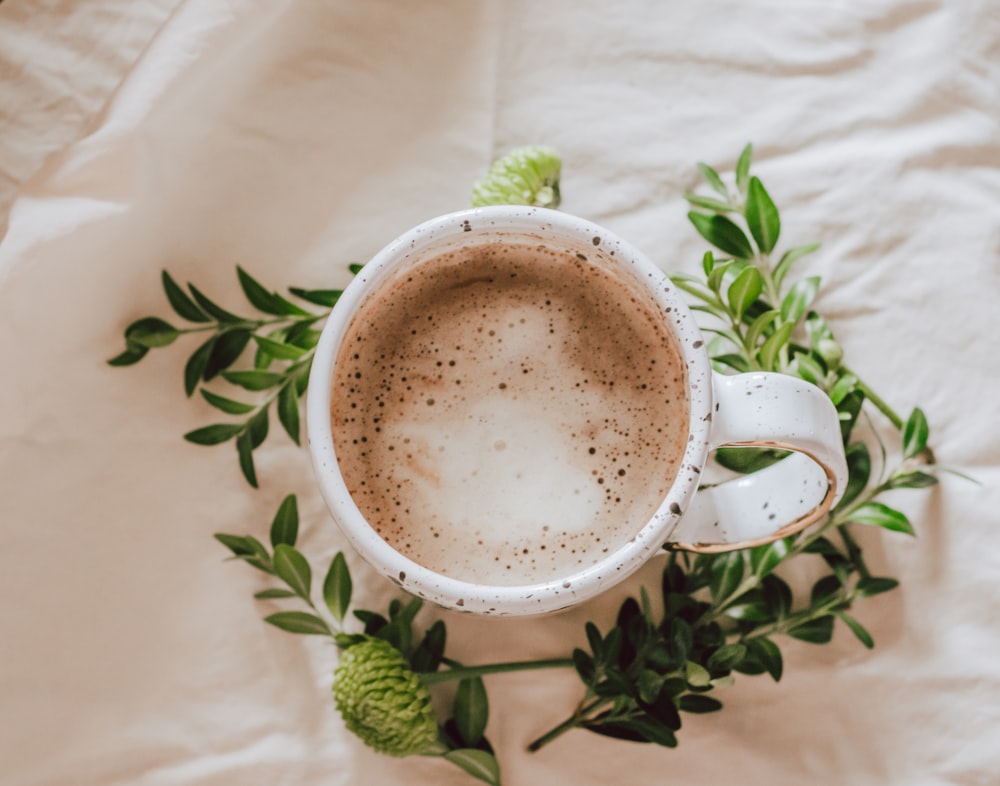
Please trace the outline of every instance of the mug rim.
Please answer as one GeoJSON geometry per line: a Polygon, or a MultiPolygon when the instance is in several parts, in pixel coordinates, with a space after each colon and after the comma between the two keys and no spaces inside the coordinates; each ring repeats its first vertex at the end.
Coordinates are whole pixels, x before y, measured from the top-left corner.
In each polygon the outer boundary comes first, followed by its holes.
{"type": "Polygon", "coordinates": [[[496,616],[543,614],[576,605],[610,588],[636,571],[666,544],[697,488],[708,450],[713,403],[712,372],[704,339],[691,313],[668,276],[640,250],[599,224],[561,211],[531,206],[491,206],[458,211],[433,218],[401,234],[372,257],[344,290],[324,326],[313,358],[306,404],[307,435],[314,472],[324,500],[342,532],[357,551],[380,572],[404,590],[450,609],[496,616]],[[342,343],[353,318],[365,300],[402,264],[441,253],[446,242],[490,234],[515,236],[543,232],[581,249],[599,246],[607,257],[631,268],[635,278],[655,300],[681,354],[687,375],[688,407],[688,439],[676,476],[656,511],[629,541],[593,564],[547,581],[515,585],[480,584],[450,577],[415,562],[385,541],[366,520],[351,496],[339,470],[330,423],[333,374],[342,343]]]}

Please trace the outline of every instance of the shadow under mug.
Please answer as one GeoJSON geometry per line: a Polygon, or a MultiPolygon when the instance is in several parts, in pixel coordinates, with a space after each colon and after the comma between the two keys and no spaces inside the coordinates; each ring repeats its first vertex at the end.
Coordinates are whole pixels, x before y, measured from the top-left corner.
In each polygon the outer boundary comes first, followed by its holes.
{"type": "Polygon", "coordinates": [[[368,262],[343,293],[322,332],[313,363],[307,403],[307,431],[316,478],[330,510],[350,543],[368,562],[403,589],[449,609],[491,615],[527,615],[547,613],[577,605],[625,579],[664,548],[710,553],[760,545],[792,534],[821,519],[843,494],[847,472],[837,412],[827,396],[815,386],[790,376],[763,372],[724,376],[712,371],[704,337],[676,288],[648,257],[613,233],[589,221],[558,211],[518,205],[467,210],[432,219],[404,233],[368,262]],[[363,517],[340,472],[331,427],[331,400],[335,366],[350,325],[363,302],[401,267],[462,248],[495,242],[540,243],[573,255],[601,253],[605,262],[627,270],[648,291],[672,333],[685,366],[689,399],[686,447],[678,473],[654,515],[626,543],[593,564],[540,583],[508,586],[460,580],[424,567],[387,543],[363,517]],[[708,486],[701,477],[711,451],[722,446],[768,447],[794,451],[788,457],[758,472],[708,486]]]}

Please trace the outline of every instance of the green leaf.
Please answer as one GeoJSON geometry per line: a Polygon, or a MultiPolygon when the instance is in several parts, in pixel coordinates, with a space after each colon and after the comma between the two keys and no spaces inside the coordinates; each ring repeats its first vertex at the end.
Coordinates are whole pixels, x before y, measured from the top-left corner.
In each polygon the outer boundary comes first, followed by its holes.
{"type": "Polygon", "coordinates": [[[469,747],[476,747],[482,739],[488,720],[488,698],[483,680],[479,676],[461,680],[457,688],[453,708],[453,713],[457,729],[465,745],[469,747]]]}
{"type": "Polygon", "coordinates": [[[220,307],[206,296],[192,284],[188,283],[188,287],[197,304],[206,312],[220,322],[226,323],[243,322],[242,318],[220,307]]]}
{"type": "Polygon", "coordinates": [[[775,682],[780,681],[783,670],[783,659],[779,647],[771,639],[764,637],[756,637],[745,640],[750,655],[762,664],[775,682]]]}
{"type": "Polygon", "coordinates": [[[759,178],[755,176],[750,178],[745,207],[745,215],[749,229],[761,251],[766,254],[772,252],[780,234],[780,220],[778,211],[759,178]]]}
{"type": "Polygon", "coordinates": [[[593,658],[580,648],[575,648],[572,653],[572,659],[576,670],[582,681],[588,685],[592,684],[596,676],[596,671],[593,658]]]}
{"type": "Polygon", "coordinates": [[[871,649],[874,647],[874,641],[871,635],[858,620],[841,611],[835,612],[835,615],[845,623],[866,648],[871,649]]]}
{"type": "Polygon", "coordinates": [[[583,724],[583,728],[606,737],[635,742],[652,742],[667,748],[677,748],[677,738],[671,728],[652,717],[646,715],[622,720],[602,720],[601,715],[595,720],[583,724]]]}
{"type": "Polygon", "coordinates": [[[266,438],[269,426],[268,410],[263,408],[247,422],[247,429],[250,436],[251,444],[254,450],[261,445],[266,438]]]}
{"type": "Polygon", "coordinates": [[[741,373],[750,371],[750,366],[746,359],[740,355],[729,353],[719,355],[712,356],[712,362],[717,366],[727,367],[741,373]]]}
{"type": "Polygon", "coordinates": [[[656,627],[656,622],[653,614],[651,602],[648,592],[645,587],[640,587],[640,606],[644,617],[651,627],[656,627]]]}
{"type": "Polygon", "coordinates": [[[665,747],[675,748],[677,744],[676,736],[673,731],[663,724],[647,716],[618,721],[597,721],[585,723],[583,727],[592,732],[604,736],[644,743],[655,743],[665,747]]]}
{"type": "Polygon", "coordinates": [[[763,288],[763,279],[759,271],[754,267],[748,265],[737,277],[728,289],[727,296],[731,311],[737,320],[741,319],[745,311],[759,296],[763,288]]]}
{"type": "Polygon", "coordinates": [[[743,578],[745,569],[745,561],[743,551],[733,551],[718,555],[714,558],[711,569],[710,591],[713,599],[717,602],[728,598],[740,584],[743,578]]]}
{"type": "Polygon", "coordinates": [[[791,610],[793,599],[793,594],[789,585],[779,575],[771,574],[762,579],[760,590],[760,595],[766,607],[770,617],[780,619],[786,616],[791,610]]]}
{"type": "Polygon", "coordinates": [[[919,408],[914,408],[904,427],[903,436],[903,455],[904,459],[912,458],[922,452],[926,446],[929,434],[929,427],[923,411],[919,408]]]}
{"type": "Polygon", "coordinates": [[[862,492],[866,487],[869,481],[872,467],[869,450],[866,444],[861,442],[853,442],[846,447],[845,452],[848,468],[848,478],[844,493],[836,509],[841,510],[846,509],[862,492]]]}
{"type": "Polygon", "coordinates": [[[140,361],[148,353],[148,347],[136,344],[126,343],[126,348],[123,352],[107,361],[108,365],[116,367],[122,367],[132,365],[140,361]]]}
{"type": "Polygon", "coordinates": [[[781,306],[781,317],[784,322],[798,322],[815,298],[820,286],[821,280],[820,276],[811,276],[797,282],[783,299],[781,306]]]}
{"type": "Polygon", "coordinates": [[[282,588],[270,588],[258,592],[254,594],[254,598],[259,600],[276,599],[283,599],[291,597],[295,597],[295,593],[282,588]]]}
{"type": "Polygon", "coordinates": [[[671,619],[664,623],[663,637],[667,642],[670,654],[678,663],[687,659],[693,647],[693,632],[689,623],[684,619],[678,616],[671,619]]]}
{"type": "Polygon", "coordinates": [[[240,536],[223,533],[215,533],[214,538],[231,551],[237,557],[255,554],[255,548],[246,536],[240,536]]]}
{"type": "Polygon", "coordinates": [[[646,701],[640,697],[637,702],[647,715],[672,731],[680,730],[682,723],[672,696],[669,692],[662,692],[652,701],[646,701]]]}
{"type": "Polygon", "coordinates": [[[318,315],[304,309],[275,292],[273,296],[275,300],[275,305],[283,316],[319,318],[324,315],[318,315]]]}
{"type": "Polygon", "coordinates": [[[275,574],[271,557],[264,545],[254,537],[248,535],[243,537],[253,550],[253,554],[239,557],[253,566],[272,575],[275,574]]]}
{"type": "Polygon", "coordinates": [[[232,329],[218,335],[202,373],[202,378],[206,381],[210,381],[222,371],[228,368],[239,358],[249,341],[251,333],[246,329],[232,329]]]}
{"type": "Polygon", "coordinates": [[[855,595],[859,598],[869,597],[887,592],[896,588],[899,584],[898,580],[888,577],[871,577],[860,579],[855,586],[855,595]]]}
{"type": "Polygon", "coordinates": [[[894,475],[890,480],[888,487],[893,489],[902,488],[924,488],[937,485],[939,480],[934,476],[920,471],[912,471],[894,475]]]}
{"type": "Polygon", "coordinates": [[[278,396],[277,409],[280,422],[289,436],[296,445],[300,445],[300,428],[298,398],[294,383],[292,380],[282,386],[278,396]]]}
{"type": "Polygon", "coordinates": [[[427,673],[436,671],[442,662],[446,641],[446,627],[443,621],[437,619],[427,630],[422,640],[410,658],[411,665],[414,671],[420,673],[427,673]]]}
{"type": "Polygon", "coordinates": [[[713,272],[715,264],[714,255],[710,249],[703,254],[702,265],[703,270],[706,276],[708,276],[713,272]]]}
{"type": "Polygon", "coordinates": [[[237,265],[236,269],[240,285],[248,301],[258,310],[273,315],[283,315],[283,312],[274,295],[265,288],[241,267],[237,265]]]}
{"type": "Polygon", "coordinates": [[[313,290],[291,287],[289,290],[291,294],[313,304],[331,308],[336,304],[342,294],[342,290],[323,289],[317,290],[313,290]]]}
{"type": "Polygon", "coordinates": [[[203,427],[189,432],[184,435],[184,439],[192,443],[200,445],[216,445],[227,441],[237,436],[243,429],[243,424],[216,424],[203,427]]]}
{"type": "Polygon", "coordinates": [[[746,194],[752,157],[752,144],[747,144],[738,159],[735,172],[736,181],[737,187],[741,194],[746,194]]]}
{"type": "Polygon", "coordinates": [[[304,394],[308,386],[309,379],[313,357],[309,357],[303,364],[296,364],[290,368],[289,373],[295,377],[296,394],[300,397],[304,394]]]}
{"type": "Polygon", "coordinates": [[[858,390],[853,390],[845,396],[837,406],[838,416],[840,422],[842,437],[843,441],[847,442],[856,423],[865,399],[864,395],[858,390]]]}
{"type": "Polygon", "coordinates": [[[704,714],[720,710],[724,705],[718,700],[703,694],[687,694],[680,697],[679,704],[679,710],[694,714],[704,714]]]}
{"type": "Polygon", "coordinates": [[[687,193],[684,198],[693,206],[720,213],[734,212],[735,208],[727,202],[712,198],[706,197],[693,193],[687,193]]]}
{"type": "Polygon", "coordinates": [[[703,687],[708,686],[711,681],[711,675],[705,667],[698,663],[688,660],[685,664],[685,678],[688,684],[695,687],[703,687]]]}
{"type": "Polygon", "coordinates": [[[807,643],[822,644],[828,643],[832,637],[834,622],[834,618],[831,614],[817,619],[809,620],[788,631],[788,635],[807,643]]]}
{"type": "Polygon", "coordinates": [[[252,453],[254,448],[253,447],[251,435],[249,431],[243,431],[237,439],[236,444],[240,469],[248,483],[254,488],[258,488],[258,483],[252,453]]]}
{"type": "Polygon", "coordinates": [[[772,616],[767,611],[759,602],[747,602],[735,604],[726,608],[725,615],[733,619],[745,622],[765,622],[771,620],[772,616]]]}
{"type": "Polygon", "coordinates": [[[733,666],[744,658],[747,653],[747,648],[742,644],[727,644],[719,648],[710,656],[705,664],[709,671],[727,671],[731,670],[733,666]]]}
{"type": "Polygon", "coordinates": [[[352,592],[352,580],[343,552],[338,552],[335,556],[326,575],[323,586],[323,595],[325,603],[333,616],[338,622],[342,622],[350,604],[352,592]]]}
{"type": "Polygon", "coordinates": [[[830,397],[832,402],[835,406],[839,405],[850,392],[855,389],[858,379],[854,374],[846,373],[839,377],[830,392],[830,397]]]}
{"type": "Polygon", "coordinates": [[[367,635],[376,635],[382,628],[386,626],[388,621],[381,615],[367,610],[359,610],[353,611],[353,615],[364,624],[364,633],[367,635]]]}
{"type": "Polygon", "coordinates": [[[788,344],[795,327],[794,323],[789,322],[783,324],[765,341],[758,354],[761,366],[764,370],[779,371],[776,365],[782,349],[788,344]]]}
{"type": "Polygon", "coordinates": [[[310,329],[308,322],[304,321],[296,324],[289,330],[285,342],[306,350],[316,348],[322,331],[310,329]]]}
{"type": "Polygon", "coordinates": [[[624,639],[623,631],[619,627],[615,627],[610,630],[603,643],[603,652],[605,663],[620,663],[624,639]]]}
{"type": "Polygon", "coordinates": [[[264,621],[287,632],[299,634],[316,635],[329,635],[330,631],[321,618],[307,612],[295,611],[283,611],[265,617],[264,621]]]}
{"type": "Polygon", "coordinates": [[[901,512],[878,502],[870,502],[863,505],[850,514],[849,520],[855,522],[883,528],[889,530],[914,535],[916,534],[906,516],[901,512]]]}
{"type": "Polygon", "coordinates": [[[761,577],[765,576],[772,572],[788,554],[790,542],[789,538],[783,538],[764,545],[753,548],[750,552],[751,569],[756,576],[761,577]]]}
{"type": "Polygon", "coordinates": [[[311,570],[305,557],[292,546],[285,543],[278,543],[274,548],[274,567],[277,574],[294,592],[306,601],[310,601],[311,585],[311,570]]]}
{"type": "Polygon", "coordinates": [[[270,539],[272,546],[276,547],[280,544],[294,546],[297,538],[299,521],[297,506],[297,497],[293,494],[289,494],[284,498],[277,511],[270,528],[270,539]]]}
{"type": "Polygon", "coordinates": [[[753,319],[746,332],[746,342],[749,347],[756,348],[761,338],[774,321],[778,318],[780,312],[774,309],[768,309],[753,319]]]}
{"type": "Polygon", "coordinates": [[[348,266],[349,271],[353,274],[356,275],[363,269],[364,265],[363,263],[353,263],[348,266]]]}
{"type": "Polygon", "coordinates": [[[715,294],[705,287],[696,277],[682,273],[675,273],[670,275],[670,279],[673,284],[684,291],[708,303],[714,303],[716,300],[715,294]]]}
{"type": "Polygon", "coordinates": [[[832,554],[842,556],[842,552],[827,538],[821,536],[809,544],[804,550],[805,553],[820,554],[832,554]]]}
{"type": "MultiPolygon", "coordinates": [[[[718,293],[722,286],[724,279],[728,278],[733,281],[740,272],[748,267],[748,264],[740,260],[732,260],[728,261],[721,261],[714,265],[712,271],[707,276],[706,283],[711,290],[718,293]]],[[[710,250],[705,254],[712,254],[710,250]]]]}
{"type": "Polygon", "coordinates": [[[147,317],[134,322],[127,327],[124,334],[128,345],[137,345],[148,348],[157,348],[166,346],[174,342],[180,334],[178,330],[165,321],[156,317],[147,317]]]}
{"type": "Polygon", "coordinates": [[[499,765],[494,755],[480,749],[462,748],[449,751],[444,754],[445,759],[459,767],[472,776],[492,786],[501,786],[499,765]]]}
{"type": "Polygon", "coordinates": [[[598,629],[594,623],[588,621],[585,626],[585,631],[589,646],[596,660],[603,661],[603,639],[598,629]]]}
{"type": "Polygon", "coordinates": [[[197,348],[188,360],[184,370],[184,383],[186,395],[190,397],[194,392],[203,376],[208,360],[212,353],[217,337],[212,336],[197,348]]]}
{"type": "Polygon", "coordinates": [[[717,171],[710,166],[699,161],[696,166],[709,186],[717,193],[727,199],[729,195],[725,185],[717,171]]]}
{"type": "Polygon", "coordinates": [[[265,336],[254,335],[253,338],[261,348],[274,358],[289,360],[296,360],[302,357],[307,351],[306,349],[264,337],[265,336]]]}
{"type": "Polygon", "coordinates": [[[839,577],[835,575],[828,575],[815,582],[811,591],[810,600],[811,605],[816,606],[820,605],[831,600],[842,591],[842,583],[839,577]]]}
{"type": "Polygon", "coordinates": [[[782,282],[793,264],[800,259],[805,256],[816,251],[820,247],[821,243],[813,243],[811,244],[794,247],[784,253],[775,267],[772,273],[772,277],[776,288],[780,290],[782,282]]]}
{"type": "Polygon", "coordinates": [[[200,323],[210,322],[211,318],[193,302],[169,274],[166,270],[162,270],[161,277],[166,296],[171,306],[178,315],[191,322],[200,323]]]}
{"type": "Polygon", "coordinates": [[[806,381],[814,385],[821,387],[825,387],[826,372],[820,364],[811,353],[800,353],[795,355],[793,359],[788,365],[787,373],[797,376],[806,381]]]}
{"type": "Polygon", "coordinates": [[[256,370],[223,372],[222,376],[226,381],[251,391],[260,391],[272,388],[284,381],[284,375],[278,373],[256,370]]]}
{"type": "Polygon", "coordinates": [[[200,391],[207,402],[218,409],[228,414],[245,414],[254,410],[255,405],[237,401],[216,394],[202,387],[200,391]]]}
{"type": "Polygon", "coordinates": [[[751,259],[753,255],[753,250],[744,232],[734,223],[726,217],[719,215],[710,215],[694,212],[688,212],[688,218],[702,237],[710,243],[726,253],[740,259],[751,259]]]}

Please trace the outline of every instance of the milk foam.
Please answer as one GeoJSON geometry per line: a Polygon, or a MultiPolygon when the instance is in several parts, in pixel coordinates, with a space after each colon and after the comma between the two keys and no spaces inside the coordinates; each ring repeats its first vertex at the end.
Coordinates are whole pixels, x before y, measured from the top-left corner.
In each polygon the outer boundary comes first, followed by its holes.
{"type": "Polygon", "coordinates": [[[486,584],[510,585],[540,582],[564,576],[593,563],[629,540],[650,518],[671,485],[686,443],[688,406],[684,368],[673,340],[646,294],[594,254],[589,260],[542,247],[497,245],[451,252],[408,269],[367,299],[351,323],[334,372],[331,419],[335,448],[345,482],[361,512],[388,543],[417,562],[455,578],[486,584]]]}

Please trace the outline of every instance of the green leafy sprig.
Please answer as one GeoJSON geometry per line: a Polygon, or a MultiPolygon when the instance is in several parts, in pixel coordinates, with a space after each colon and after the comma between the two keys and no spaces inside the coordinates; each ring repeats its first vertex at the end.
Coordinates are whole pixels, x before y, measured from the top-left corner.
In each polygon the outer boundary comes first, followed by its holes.
{"type": "MultiPolygon", "coordinates": [[[[315,326],[326,318],[341,295],[341,290],[289,288],[290,294],[310,305],[326,308],[322,311],[309,310],[264,287],[240,266],[236,270],[241,289],[250,305],[266,317],[242,317],[223,308],[190,283],[185,292],[165,269],[162,273],[162,284],[167,299],[175,314],[193,325],[181,329],[156,316],[141,318],[125,328],[125,350],[107,362],[114,367],[136,364],[152,349],[168,346],[187,334],[209,334],[190,356],[183,370],[184,391],[190,398],[197,389],[209,405],[239,420],[211,424],[186,433],[183,438],[197,445],[215,445],[235,440],[241,472],[253,488],[259,486],[252,452],[261,446],[268,434],[271,408],[274,404],[279,422],[295,444],[300,444],[300,400],[307,387],[312,360],[320,332],[315,326]],[[232,368],[250,345],[255,350],[252,367],[236,370],[232,368]],[[219,378],[229,385],[225,395],[205,386],[219,378]],[[247,401],[246,393],[257,394],[247,401]]],[[[350,265],[355,274],[360,265],[350,265]]]]}
{"type": "MultiPolygon", "coordinates": [[[[673,281],[695,299],[694,309],[709,316],[710,354],[717,370],[743,372],[761,370],[795,375],[823,388],[838,409],[850,476],[842,499],[828,517],[805,532],[760,547],[714,555],[671,554],[662,577],[662,615],[654,615],[647,593],[623,603],[615,625],[604,636],[592,622],[587,625],[588,648],[574,651],[574,664],[586,690],[573,715],[531,744],[535,751],[573,727],[610,736],[673,747],[680,724],[679,711],[711,712],[723,705],[711,692],[732,682],[733,673],[783,675],[783,658],[775,637],[783,635],[819,645],[830,641],[838,619],[869,649],[874,638],[850,612],[858,600],[895,589],[897,579],[872,575],[852,530],[856,526],[872,526],[913,535],[914,529],[905,514],[877,499],[887,490],[930,486],[938,482],[927,445],[929,430],[923,411],[916,407],[905,421],[843,364],[843,351],[823,317],[809,309],[820,287],[820,277],[808,277],[785,289],[786,277],[795,262],[818,248],[818,243],[793,247],[772,262],[781,229],[780,214],[760,179],[750,174],[752,149],[748,145],[738,159],[734,186],[728,186],[714,169],[702,163],[699,168],[715,196],[689,194],[689,219],[699,233],[718,250],[703,255],[703,277],[675,273],[673,281]],[[855,434],[864,401],[870,401],[900,432],[900,461],[890,469],[886,447],[879,441],[881,460],[877,479],[868,444],[855,434]],[[827,570],[814,584],[806,597],[798,597],[776,570],[791,559],[806,554],[821,556],[827,570]]],[[[717,462],[736,472],[751,473],[783,459],[783,451],[732,448],[718,451],[717,462]]]]}
{"type": "Polygon", "coordinates": [[[261,602],[295,602],[307,608],[269,612],[263,621],[289,633],[329,637],[341,651],[366,644],[374,639],[385,642],[403,658],[403,674],[397,664],[371,675],[364,661],[336,669],[334,693],[346,723],[373,748],[394,755],[439,755],[482,781],[500,786],[500,770],[492,746],[485,735],[489,714],[488,698],[482,675],[530,669],[571,667],[571,659],[494,664],[467,668],[445,656],[446,630],[444,621],[435,621],[418,638],[413,631],[414,621],[424,602],[420,598],[392,599],[385,614],[355,608],[351,615],[363,627],[358,632],[347,632],[353,585],[343,552],[335,554],[318,588],[313,580],[314,573],[306,556],[295,547],[299,522],[295,495],[285,497],[270,526],[270,549],[254,536],[217,533],[214,537],[230,551],[233,559],[244,561],[284,585],[263,588],[253,596],[261,602]],[[413,712],[414,703],[423,704],[423,689],[449,681],[458,681],[450,715],[438,728],[432,744],[425,744],[422,727],[427,715],[413,712]],[[356,718],[359,703],[379,719],[379,729],[356,718]],[[366,701],[357,701],[358,684],[367,682],[375,687],[366,701]],[[390,693],[385,686],[391,678],[405,686],[390,693]],[[421,744],[419,750],[410,750],[405,745],[415,739],[421,744]],[[405,679],[415,676],[422,688],[405,679]]]}

